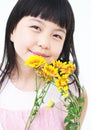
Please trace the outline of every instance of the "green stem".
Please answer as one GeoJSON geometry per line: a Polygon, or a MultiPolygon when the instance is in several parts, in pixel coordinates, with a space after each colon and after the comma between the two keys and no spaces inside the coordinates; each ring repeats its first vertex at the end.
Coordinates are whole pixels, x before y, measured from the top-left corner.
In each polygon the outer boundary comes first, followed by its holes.
{"type": "MultiPolygon", "coordinates": [[[[41,105],[42,104],[48,90],[50,85],[50,82],[49,84],[45,84],[43,90],[42,88],[42,93],[41,91],[40,95],[38,95],[39,89],[38,87],[37,90],[35,99],[34,104],[28,119],[24,130],[29,130],[30,128],[30,126],[32,122],[35,118],[35,117],[37,114],[41,105]],[[36,105],[37,104],[39,105],[36,105]]],[[[36,84],[37,86],[37,83],[36,84]]]]}
{"type": "Polygon", "coordinates": [[[72,75],[76,81],[79,88],[81,88],[81,86],[79,80],[75,74],[73,73],[72,75]]]}
{"type": "Polygon", "coordinates": [[[55,106],[57,109],[62,111],[66,113],[69,111],[67,111],[62,109],[56,106],[55,106]]]}
{"type": "MultiPolygon", "coordinates": [[[[37,75],[35,75],[36,85],[36,95],[33,107],[29,116],[24,130],[29,130],[30,126],[30,125],[32,122],[34,118],[33,115],[34,110],[36,105],[35,106],[38,94],[39,88],[37,84],[37,75]]],[[[36,107],[36,109],[37,109],[37,108],[36,107]]]]}

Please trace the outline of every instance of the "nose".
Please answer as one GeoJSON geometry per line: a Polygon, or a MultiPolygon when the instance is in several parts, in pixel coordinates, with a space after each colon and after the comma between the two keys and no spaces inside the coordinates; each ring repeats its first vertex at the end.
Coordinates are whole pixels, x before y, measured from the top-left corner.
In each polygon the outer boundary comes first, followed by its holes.
{"type": "Polygon", "coordinates": [[[48,49],[50,46],[50,37],[47,35],[40,35],[40,37],[38,39],[37,45],[42,48],[44,49],[48,49]]]}

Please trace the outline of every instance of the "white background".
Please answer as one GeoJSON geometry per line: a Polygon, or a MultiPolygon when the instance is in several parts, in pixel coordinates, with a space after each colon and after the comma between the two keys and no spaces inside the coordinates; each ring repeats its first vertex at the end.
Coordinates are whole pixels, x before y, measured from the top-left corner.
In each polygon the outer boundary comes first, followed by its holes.
{"type": "MultiPolygon", "coordinates": [[[[75,42],[75,46],[78,59],[79,63],[80,71],[80,78],[82,82],[82,85],[84,85],[87,91],[88,97],[88,107],[86,116],[81,130],[91,130],[91,120],[90,115],[91,117],[91,110],[90,112],[91,106],[91,101],[90,103],[91,93],[91,60],[91,42],[91,0],[69,0],[72,6],[75,16],[76,23],[74,38],[75,42]]],[[[10,12],[17,0],[0,0],[1,1],[0,4],[0,62],[1,60],[3,51],[4,39],[4,34],[6,21],[10,12]]]]}

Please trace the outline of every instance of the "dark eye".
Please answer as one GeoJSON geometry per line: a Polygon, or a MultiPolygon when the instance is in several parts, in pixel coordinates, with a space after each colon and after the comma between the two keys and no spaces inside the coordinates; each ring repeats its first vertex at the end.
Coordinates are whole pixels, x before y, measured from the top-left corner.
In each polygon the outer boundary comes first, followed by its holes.
{"type": "Polygon", "coordinates": [[[53,36],[58,39],[62,39],[62,37],[60,35],[56,34],[53,35],[53,36]]]}
{"type": "Polygon", "coordinates": [[[31,28],[33,28],[35,30],[41,31],[40,27],[39,27],[35,25],[31,26],[31,28]]]}

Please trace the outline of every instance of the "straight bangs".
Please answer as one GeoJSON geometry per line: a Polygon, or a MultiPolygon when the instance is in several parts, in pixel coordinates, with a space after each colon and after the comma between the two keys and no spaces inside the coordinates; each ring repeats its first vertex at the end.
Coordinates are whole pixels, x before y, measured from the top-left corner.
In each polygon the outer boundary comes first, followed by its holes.
{"type": "Polygon", "coordinates": [[[70,6],[67,0],[19,0],[22,1],[22,5],[18,12],[21,12],[19,13],[23,16],[21,18],[25,16],[29,16],[28,15],[35,17],[40,16],[40,18],[56,23],[58,25],[63,28],[66,28],[67,32],[68,31],[72,22],[71,23],[72,19],[72,11],[70,6]]]}

